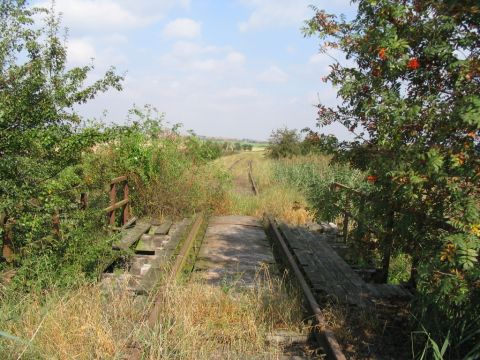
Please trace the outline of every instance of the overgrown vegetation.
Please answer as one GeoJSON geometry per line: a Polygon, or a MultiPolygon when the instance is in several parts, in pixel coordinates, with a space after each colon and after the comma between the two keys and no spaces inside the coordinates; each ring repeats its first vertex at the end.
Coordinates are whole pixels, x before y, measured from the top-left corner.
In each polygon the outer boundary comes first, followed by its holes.
{"type": "Polygon", "coordinates": [[[278,180],[274,177],[274,172],[276,161],[268,158],[265,152],[255,152],[251,153],[235,155],[221,158],[218,161],[222,166],[227,168],[231,167],[230,172],[233,179],[234,185],[228,193],[226,207],[217,209],[217,214],[230,214],[256,216],[261,219],[266,212],[288,223],[295,224],[304,224],[313,221],[313,212],[308,210],[308,202],[302,190],[278,180]],[[254,197],[248,177],[248,164],[252,160],[252,173],[259,189],[259,195],[254,197]]]}
{"type": "Polygon", "coordinates": [[[210,359],[215,355],[232,359],[261,355],[267,358],[275,358],[283,353],[281,346],[267,341],[269,335],[277,330],[298,331],[302,329],[302,310],[295,294],[288,292],[282,279],[274,279],[259,272],[257,287],[239,292],[194,282],[179,284],[162,284],[163,302],[157,326],[152,329],[142,322],[148,314],[152,299],[143,299],[120,287],[115,290],[102,289],[99,285],[87,285],[77,289],[64,292],[50,292],[45,295],[33,294],[14,303],[3,304],[0,318],[2,329],[10,334],[9,338],[0,339],[0,352],[5,359],[16,359],[20,356],[29,359],[59,359],[124,358],[128,353],[128,347],[133,343],[140,345],[146,359],[210,359]]]}
{"type": "Polygon", "coordinates": [[[14,301],[25,292],[38,292],[59,287],[64,288],[96,279],[100,262],[109,252],[115,236],[107,230],[104,210],[109,202],[107,187],[111,179],[123,175],[127,176],[130,186],[133,211],[138,216],[180,216],[205,208],[215,207],[225,194],[226,175],[208,162],[222,154],[217,145],[193,136],[181,136],[177,126],[168,129],[164,124],[163,116],[150,106],[132,109],[128,117],[129,124],[124,126],[109,126],[83,122],[74,110],[74,106],[81,104],[112,87],[120,90],[122,78],[111,69],[103,78],[88,86],[83,85],[93,67],[66,69],[66,48],[61,39],[58,20],[52,11],[28,7],[24,1],[4,1],[0,6],[1,45],[0,50],[1,75],[0,80],[0,210],[2,221],[0,234],[2,238],[5,261],[0,264],[0,270],[14,270],[15,276],[6,286],[7,278],[1,280],[0,296],[3,301],[14,301]],[[80,203],[80,193],[88,194],[88,207],[80,203]],[[44,19],[35,24],[34,19],[44,19]]]}
{"type": "Polygon", "coordinates": [[[274,159],[290,158],[299,155],[315,154],[320,155],[335,154],[339,149],[340,145],[337,138],[333,135],[326,135],[312,130],[308,128],[303,129],[301,132],[307,134],[302,138],[301,134],[295,129],[290,129],[286,128],[280,128],[272,131],[267,148],[268,156],[274,159]]]}
{"type": "MultiPolygon", "coordinates": [[[[478,265],[480,244],[479,149],[480,121],[479,32],[480,10],[476,1],[387,1],[359,0],[357,17],[352,22],[315,8],[315,16],[305,25],[305,35],[320,37],[323,51],[339,48],[354,62],[354,66],[343,66],[336,62],[326,79],[339,88],[338,95],[344,101],[337,107],[318,106],[319,125],[339,122],[356,135],[357,139],[342,155],[354,168],[364,171],[371,186],[367,192],[368,206],[357,200],[355,204],[369,225],[379,230],[378,244],[368,242],[364,245],[381,248],[386,266],[392,253],[405,253],[412,259],[410,284],[417,289],[415,313],[421,333],[426,333],[428,338],[414,337],[415,342],[447,344],[443,357],[452,359],[479,357],[480,269],[478,265]]],[[[437,356],[430,346],[425,356],[437,356]]]]}

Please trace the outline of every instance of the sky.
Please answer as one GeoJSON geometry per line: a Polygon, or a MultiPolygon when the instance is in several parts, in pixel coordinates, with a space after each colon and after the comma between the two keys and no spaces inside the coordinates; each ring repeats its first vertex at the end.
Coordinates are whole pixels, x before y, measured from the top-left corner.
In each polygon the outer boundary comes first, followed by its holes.
{"type": "MultiPolygon", "coordinates": [[[[56,0],[55,9],[62,14],[62,25],[68,28],[68,65],[74,67],[92,63],[96,66],[91,79],[99,78],[110,66],[115,66],[119,73],[126,74],[122,92],[108,91],[77,110],[86,118],[101,118],[104,111],[108,122],[125,123],[128,110],[134,105],[150,104],[166,115],[166,121],[172,124],[182,123],[185,130],[192,130],[199,135],[266,140],[274,129],[284,127],[300,129],[315,126],[317,101],[331,105],[337,102],[335,89],[321,80],[328,72],[332,59],[319,52],[319,40],[314,38],[305,38],[300,30],[306,20],[313,16],[310,4],[337,14],[344,13],[349,19],[355,15],[355,7],[347,0],[113,0],[56,0]]],[[[322,132],[335,134],[341,139],[349,139],[349,133],[338,124],[321,129],[322,132]]],[[[50,1],[34,1],[33,5],[50,6],[50,1]]]]}

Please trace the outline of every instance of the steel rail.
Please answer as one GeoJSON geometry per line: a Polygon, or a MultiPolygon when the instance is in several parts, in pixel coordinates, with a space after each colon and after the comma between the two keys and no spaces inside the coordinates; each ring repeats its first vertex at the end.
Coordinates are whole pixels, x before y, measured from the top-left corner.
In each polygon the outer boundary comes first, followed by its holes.
{"type": "Polygon", "coordinates": [[[259,195],[259,191],[254,178],[253,175],[252,161],[250,159],[249,163],[249,167],[248,172],[249,179],[251,183],[253,192],[254,192],[255,196],[257,196],[259,195]]]}
{"type": "Polygon", "coordinates": [[[274,241],[276,241],[278,247],[287,263],[288,267],[292,270],[299,285],[310,308],[314,315],[317,324],[316,331],[314,331],[315,337],[320,344],[322,344],[329,360],[346,360],[346,358],[342,351],[340,346],[333,333],[327,326],[327,324],[321,312],[321,309],[314,296],[285,240],[281,234],[276,224],[271,216],[266,215],[267,224],[274,241]]]}

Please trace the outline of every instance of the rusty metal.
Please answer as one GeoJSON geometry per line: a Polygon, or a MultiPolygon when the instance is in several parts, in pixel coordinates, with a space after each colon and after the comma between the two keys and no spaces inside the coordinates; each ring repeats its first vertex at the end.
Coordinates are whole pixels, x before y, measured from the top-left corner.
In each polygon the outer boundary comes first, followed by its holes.
{"type": "Polygon", "coordinates": [[[285,241],[273,219],[268,215],[266,215],[267,223],[274,241],[285,259],[289,268],[292,270],[299,285],[310,308],[314,315],[317,325],[316,330],[314,334],[317,339],[324,347],[327,354],[327,358],[333,360],[346,360],[346,358],[342,351],[340,346],[333,333],[327,326],[327,324],[321,312],[321,310],[315,298],[302,273],[285,241]]]}
{"type": "Polygon", "coordinates": [[[249,167],[248,174],[252,187],[253,191],[257,197],[259,194],[258,188],[257,186],[254,178],[253,175],[252,161],[249,161],[249,167]]]}
{"type": "Polygon", "coordinates": [[[126,224],[128,221],[130,217],[129,210],[130,205],[129,202],[129,188],[128,183],[129,182],[125,181],[123,190],[124,194],[124,199],[126,199],[128,201],[123,209],[122,216],[122,225],[126,224]]]}

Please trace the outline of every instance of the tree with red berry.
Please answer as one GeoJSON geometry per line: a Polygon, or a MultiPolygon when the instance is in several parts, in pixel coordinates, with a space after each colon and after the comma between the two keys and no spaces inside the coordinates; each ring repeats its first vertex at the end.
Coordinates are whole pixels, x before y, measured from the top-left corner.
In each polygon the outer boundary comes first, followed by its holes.
{"type": "Polygon", "coordinates": [[[480,316],[480,270],[479,266],[480,234],[480,151],[480,8],[476,0],[358,0],[358,14],[352,22],[314,7],[315,17],[305,23],[304,33],[308,36],[317,35],[322,42],[322,52],[332,48],[342,50],[355,66],[344,66],[336,62],[327,78],[337,88],[341,103],[334,108],[318,104],[318,124],[323,125],[338,122],[357,135],[357,141],[351,144],[349,163],[368,172],[368,181],[373,184],[370,199],[375,205],[368,208],[367,218],[378,228],[385,229],[392,227],[391,237],[380,238],[380,246],[392,252],[409,254],[412,260],[411,284],[417,288],[417,316],[435,341],[442,343],[448,337],[450,345],[447,355],[455,359],[480,353],[478,325],[473,331],[468,327],[477,324],[480,316]]]}

